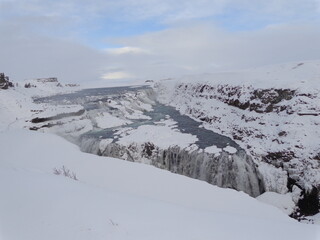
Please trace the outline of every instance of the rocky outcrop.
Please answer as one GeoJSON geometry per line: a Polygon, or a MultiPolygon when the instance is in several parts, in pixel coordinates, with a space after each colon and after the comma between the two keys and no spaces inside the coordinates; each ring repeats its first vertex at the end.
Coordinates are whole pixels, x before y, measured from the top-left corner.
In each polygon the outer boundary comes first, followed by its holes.
{"type": "Polygon", "coordinates": [[[279,104],[284,101],[292,99],[296,93],[295,94],[295,90],[287,89],[276,89],[272,88],[268,89],[255,89],[251,86],[236,86],[217,84],[219,85],[197,84],[193,85],[187,84],[179,84],[177,87],[177,91],[181,90],[184,91],[189,91],[195,93],[199,98],[212,99],[216,99],[231,106],[244,110],[254,111],[258,113],[278,112],[287,111],[287,113],[291,113],[291,109],[284,105],[279,104]],[[249,96],[248,98],[244,98],[240,96],[249,96]]]}
{"type": "Polygon", "coordinates": [[[32,119],[31,122],[34,123],[39,123],[51,121],[55,120],[59,120],[67,117],[76,116],[80,116],[84,114],[85,112],[85,110],[83,109],[80,110],[75,112],[71,112],[58,114],[54,116],[46,117],[37,117],[32,119]]]}
{"type": "Polygon", "coordinates": [[[9,77],[7,75],[6,77],[4,73],[0,73],[0,89],[8,89],[9,87],[13,87],[13,83],[9,81],[9,77]]]}

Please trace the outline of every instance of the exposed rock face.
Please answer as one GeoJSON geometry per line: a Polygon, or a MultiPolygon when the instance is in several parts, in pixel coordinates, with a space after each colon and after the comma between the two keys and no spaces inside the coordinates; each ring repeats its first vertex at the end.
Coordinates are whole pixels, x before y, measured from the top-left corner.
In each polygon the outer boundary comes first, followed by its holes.
{"type": "Polygon", "coordinates": [[[176,173],[197,179],[202,180],[214,185],[225,188],[231,188],[236,190],[245,192],[254,197],[258,196],[265,191],[264,185],[262,178],[250,156],[241,150],[234,154],[223,152],[218,155],[208,153],[195,151],[191,152],[187,151],[176,146],[168,149],[161,149],[151,143],[137,144],[133,143],[128,146],[120,145],[116,143],[111,143],[101,148],[99,139],[84,139],[80,141],[81,150],[87,152],[105,156],[113,157],[136,162],[147,162],[152,165],[176,173]]]}
{"type": "Polygon", "coordinates": [[[294,213],[293,212],[292,217],[299,219],[299,220],[304,218],[304,216],[308,216],[316,214],[319,212],[320,204],[319,196],[320,196],[320,189],[314,186],[309,190],[308,191],[302,188],[294,179],[290,178],[289,179],[288,184],[288,188],[293,192],[297,190],[297,188],[299,193],[298,197],[299,198],[295,201],[298,207],[294,213]]]}
{"type": "Polygon", "coordinates": [[[47,78],[40,78],[34,79],[38,82],[45,83],[52,82],[50,83],[54,82],[52,83],[58,83],[58,79],[55,77],[51,77],[47,78]]]}
{"type": "Polygon", "coordinates": [[[181,84],[177,86],[177,91],[183,90],[192,91],[197,94],[198,97],[202,98],[211,99],[215,99],[232,106],[245,110],[254,111],[258,113],[273,112],[281,112],[287,110],[287,112],[292,112],[287,107],[282,105],[277,105],[285,100],[291,100],[295,94],[295,90],[285,89],[255,89],[251,86],[246,87],[240,86],[219,85],[198,84],[194,85],[186,84],[181,84]],[[241,96],[250,96],[247,98],[241,98],[241,96]]]}
{"type": "Polygon", "coordinates": [[[31,120],[32,123],[39,123],[51,121],[55,120],[59,120],[67,117],[76,116],[80,116],[84,114],[86,110],[82,109],[76,112],[62,113],[54,116],[48,117],[37,117],[31,120]]]}
{"type": "Polygon", "coordinates": [[[319,206],[320,208],[319,199],[319,195],[320,193],[318,188],[314,187],[310,190],[312,191],[305,192],[307,191],[303,191],[301,200],[298,202],[299,210],[302,214],[307,216],[312,215],[313,215],[319,212],[319,206]]]}
{"type": "Polygon", "coordinates": [[[13,87],[13,83],[9,81],[9,77],[7,75],[6,77],[4,73],[0,73],[0,89],[8,89],[9,87],[13,87]]]}

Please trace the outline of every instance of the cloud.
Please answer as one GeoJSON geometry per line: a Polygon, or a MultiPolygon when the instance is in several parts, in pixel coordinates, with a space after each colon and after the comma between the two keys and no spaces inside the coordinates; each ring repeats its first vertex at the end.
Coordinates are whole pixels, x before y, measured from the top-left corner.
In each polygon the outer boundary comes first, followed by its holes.
{"type": "Polygon", "coordinates": [[[43,37],[32,33],[28,33],[0,25],[1,38],[0,39],[0,49],[1,55],[0,60],[1,72],[4,72],[8,75],[15,81],[19,81],[30,78],[47,77],[57,77],[64,82],[81,82],[88,81],[99,78],[108,64],[108,60],[104,54],[98,51],[82,45],[78,43],[65,40],[43,37]]]}
{"type": "Polygon", "coordinates": [[[97,18],[114,19],[125,21],[134,21],[156,19],[162,22],[168,22],[192,19],[199,19],[223,14],[227,14],[230,9],[234,11],[243,11],[247,13],[252,17],[274,18],[275,17],[284,19],[288,18],[304,18],[308,16],[317,17],[317,8],[319,5],[319,0],[271,0],[267,1],[263,0],[196,0],[121,0],[96,0],[92,1],[82,0],[33,0],[29,1],[19,0],[11,0],[0,2],[0,11],[6,13],[10,12],[18,16],[28,16],[32,15],[52,17],[58,17],[74,21],[78,21],[82,23],[90,21],[97,18]]]}
{"type": "Polygon", "coordinates": [[[173,77],[188,74],[223,71],[261,66],[271,64],[286,62],[318,59],[320,50],[320,30],[318,26],[304,25],[271,25],[261,30],[242,32],[228,32],[220,29],[209,23],[201,23],[192,25],[176,27],[162,31],[131,37],[121,38],[113,41],[128,47],[115,48],[104,51],[98,51],[70,41],[44,38],[37,36],[16,35],[12,33],[6,38],[0,38],[0,49],[5,59],[0,60],[1,69],[16,79],[47,76],[56,76],[65,81],[85,82],[102,78],[106,80],[125,79],[155,79],[173,77]]]}
{"type": "Polygon", "coordinates": [[[102,79],[109,80],[122,79],[126,79],[134,77],[129,74],[125,72],[117,71],[119,72],[110,72],[102,75],[102,79]]]}
{"type": "Polygon", "coordinates": [[[118,48],[109,48],[105,50],[107,53],[115,55],[134,54],[139,54],[148,53],[147,51],[141,48],[135,47],[120,47],[118,48]]]}
{"type": "Polygon", "coordinates": [[[2,0],[0,4],[0,53],[0,71],[4,71],[14,79],[19,80],[35,77],[58,76],[62,81],[83,82],[100,79],[137,78],[165,78],[184,74],[210,72],[237,69],[290,61],[298,61],[319,58],[320,29],[319,0],[255,0],[161,0],[95,0],[91,1],[83,0],[2,0]],[[104,46],[99,50],[85,45],[95,46],[93,42],[101,41],[105,38],[104,46]],[[141,23],[141,31],[125,34],[128,29],[133,29],[141,23]],[[143,25],[161,25],[161,31],[143,25]],[[115,28],[124,37],[113,36],[115,28]],[[108,45],[121,47],[104,50],[108,45]]]}
{"type": "Polygon", "coordinates": [[[111,57],[114,66],[145,79],[152,78],[162,78],[187,74],[222,71],[245,68],[255,67],[264,65],[295,61],[319,59],[320,45],[320,30],[317,25],[313,26],[307,25],[273,25],[257,31],[239,32],[232,33],[224,31],[209,24],[199,24],[191,26],[176,28],[134,37],[119,39],[118,44],[130,45],[145,49],[150,54],[137,54],[129,56],[125,55],[111,57]]]}

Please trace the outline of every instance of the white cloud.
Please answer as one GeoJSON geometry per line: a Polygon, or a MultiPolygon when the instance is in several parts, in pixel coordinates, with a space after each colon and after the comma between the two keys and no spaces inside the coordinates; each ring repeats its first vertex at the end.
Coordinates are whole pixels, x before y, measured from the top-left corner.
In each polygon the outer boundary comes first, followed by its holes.
{"type": "Polygon", "coordinates": [[[74,42],[44,37],[31,33],[27,33],[22,30],[16,29],[12,29],[11,26],[5,27],[0,25],[1,38],[0,39],[0,51],[1,55],[0,60],[0,72],[4,72],[15,81],[19,81],[30,78],[46,77],[53,76],[57,77],[64,82],[84,82],[99,78],[103,72],[104,67],[108,65],[107,57],[102,53],[98,51],[74,42]]]}
{"type": "Polygon", "coordinates": [[[122,56],[110,57],[113,66],[132,73],[136,76],[143,78],[158,78],[174,76],[185,74],[221,71],[253,67],[277,63],[315,59],[319,59],[320,45],[320,30],[317,26],[295,25],[273,25],[262,30],[246,32],[232,33],[220,30],[209,24],[200,24],[189,27],[181,27],[135,37],[120,39],[118,40],[120,44],[137,46],[146,50],[153,54],[138,54],[130,56],[122,56]]]}
{"type": "Polygon", "coordinates": [[[121,79],[133,78],[133,76],[128,73],[119,71],[120,72],[112,72],[106,73],[102,75],[102,79],[110,80],[121,79]]]}
{"type": "Polygon", "coordinates": [[[143,53],[147,54],[149,52],[141,48],[136,47],[132,47],[126,46],[128,47],[111,48],[106,49],[105,51],[110,54],[116,55],[131,54],[143,54],[143,53]]]}

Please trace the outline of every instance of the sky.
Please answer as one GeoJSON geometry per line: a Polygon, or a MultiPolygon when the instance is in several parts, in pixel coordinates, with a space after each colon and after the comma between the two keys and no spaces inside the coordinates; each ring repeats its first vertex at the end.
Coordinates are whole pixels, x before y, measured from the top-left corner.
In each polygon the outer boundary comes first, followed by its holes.
{"type": "Polygon", "coordinates": [[[237,70],[273,64],[320,59],[320,0],[159,0],[0,0],[0,72],[5,72],[14,82],[32,78],[56,76],[63,82],[107,84],[138,80],[157,79],[176,77],[183,75],[237,70]]]}

